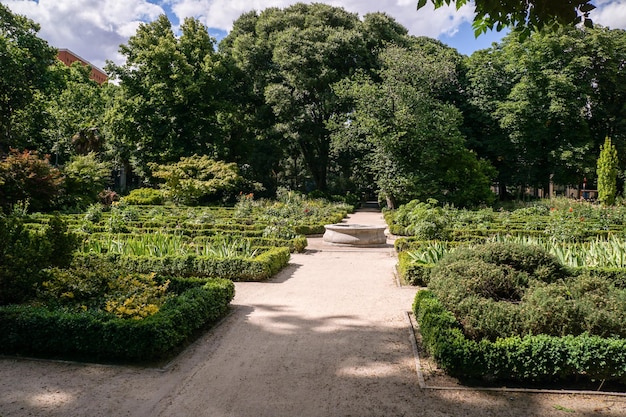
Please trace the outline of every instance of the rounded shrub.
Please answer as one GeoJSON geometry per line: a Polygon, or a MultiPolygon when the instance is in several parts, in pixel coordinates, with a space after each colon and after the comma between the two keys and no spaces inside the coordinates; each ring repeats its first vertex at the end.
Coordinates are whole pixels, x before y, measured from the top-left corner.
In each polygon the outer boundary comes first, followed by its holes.
{"type": "Polygon", "coordinates": [[[509,266],[515,270],[525,272],[531,275],[538,280],[546,282],[553,282],[564,277],[568,276],[568,271],[558,260],[558,259],[543,249],[537,246],[508,243],[488,243],[490,244],[479,245],[472,248],[461,248],[451,253],[442,259],[443,264],[451,263],[461,260],[481,260],[488,263],[509,266]]]}
{"type": "Polygon", "coordinates": [[[626,290],[617,287],[605,277],[590,274],[569,275],[557,260],[540,248],[510,244],[496,243],[461,249],[447,255],[433,268],[428,286],[444,306],[452,312],[462,325],[465,335],[475,340],[486,339],[492,340],[513,335],[546,334],[553,336],[578,335],[585,333],[605,337],[626,335],[623,324],[626,320],[626,290]]]}
{"type": "Polygon", "coordinates": [[[138,188],[131,191],[127,196],[123,197],[122,201],[128,204],[133,205],[159,205],[163,204],[164,200],[163,193],[159,190],[151,188],[138,188]]]}

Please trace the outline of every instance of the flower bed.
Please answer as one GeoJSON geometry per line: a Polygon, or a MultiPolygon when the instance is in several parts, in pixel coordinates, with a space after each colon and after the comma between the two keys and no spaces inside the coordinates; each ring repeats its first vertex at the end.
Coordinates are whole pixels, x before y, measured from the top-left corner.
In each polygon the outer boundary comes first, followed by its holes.
{"type": "Polygon", "coordinates": [[[102,310],[79,311],[30,305],[10,305],[0,307],[0,352],[4,354],[29,355],[93,361],[154,361],[165,357],[201,329],[214,322],[225,314],[234,295],[234,284],[227,280],[214,279],[210,280],[199,280],[179,284],[179,288],[188,287],[182,292],[173,294],[155,314],[142,319],[122,318],[102,310]]]}

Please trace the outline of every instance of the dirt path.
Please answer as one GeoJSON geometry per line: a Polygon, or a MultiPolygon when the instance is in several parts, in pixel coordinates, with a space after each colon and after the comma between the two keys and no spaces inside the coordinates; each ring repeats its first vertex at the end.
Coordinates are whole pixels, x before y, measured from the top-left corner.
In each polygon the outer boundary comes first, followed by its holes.
{"type": "MultiPolygon", "coordinates": [[[[626,415],[626,399],[622,397],[420,390],[405,314],[410,308],[416,290],[396,287],[392,269],[396,261],[392,246],[355,251],[324,244],[319,238],[312,238],[306,253],[293,255],[289,266],[271,281],[262,283],[237,283],[233,311],[220,325],[202,337],[164,370],[9,359],[0,359],[0,416],[232,416],[236,417],[295,416],[621,416],[626,415]]],[[[350,223],[373,224],[384,223],[379,213],[359,212],[349,218],[350,223]]]]}

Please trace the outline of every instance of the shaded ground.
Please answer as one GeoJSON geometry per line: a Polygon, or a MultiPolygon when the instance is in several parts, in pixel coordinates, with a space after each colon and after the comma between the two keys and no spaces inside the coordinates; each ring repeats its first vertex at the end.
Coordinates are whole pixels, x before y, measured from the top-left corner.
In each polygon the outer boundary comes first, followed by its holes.
{"type": "MultiPolygon", "coordinates": [[[[202,337],[164,369],[153,369],[10,359],[0,359],[0,416],[256,416],[585,416],[626,416],[626,397],[579,395],[529,394],[502,392],[420,390],[406,316],[416,289],[397,287],[392,273],[396,260],[391,246],[355,251],[325,244],[318,238],[313,238],[305,254],[294,254],[289,266],[271,281],[262,283],[237,283],[232,313],[217,327],[202,337]]],[[[384,223],[379,213],[360,212],[350,217],[349,222],[364,224],[384,223]]]]}

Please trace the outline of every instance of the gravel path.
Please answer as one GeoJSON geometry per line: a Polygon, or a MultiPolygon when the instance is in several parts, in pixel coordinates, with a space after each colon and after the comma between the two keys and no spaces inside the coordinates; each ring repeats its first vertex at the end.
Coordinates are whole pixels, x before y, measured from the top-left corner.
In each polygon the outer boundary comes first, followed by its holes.
{"type": "MultiPolygon", "coordinates": [[[[356,250],[327,245],[318,238],[311,238],[306,253],[293,255],[289,266],[270,281],[261,283],[237,283],[232,312],[221,324],[203,336],[164,369],[154,369],[0,358],[0,416],[232,416],[236,417],[291,416],[588,416],[626,416],[626,398],[606,396],[537,394],[448,390],[420,390],[406,316],[416,289],[397,287],[393,273],[396,261],[392,246],[356,250]]],[[[348,223],[383,224],[381,213],[362,211],[349,217],[348,223]]]]}

